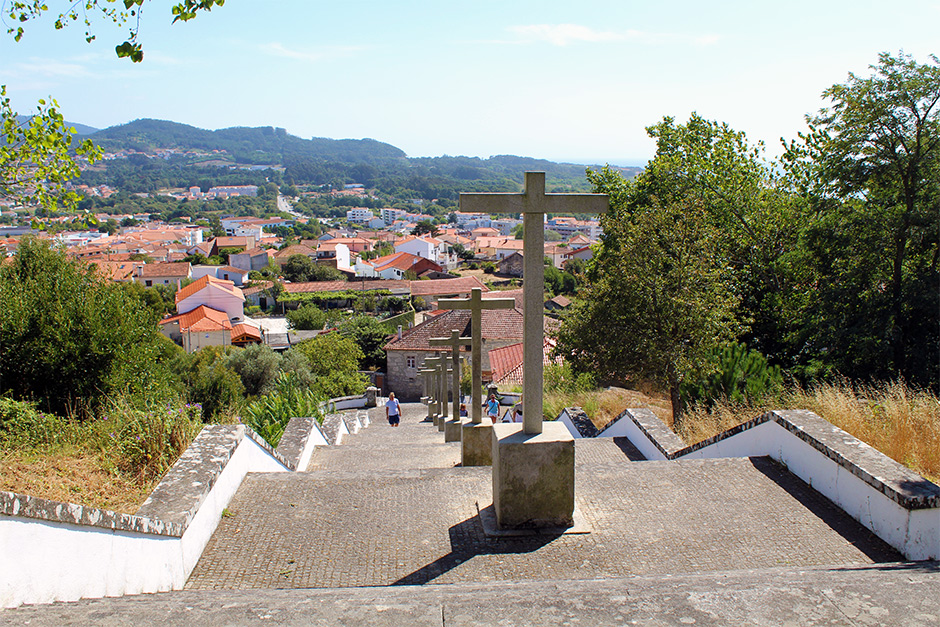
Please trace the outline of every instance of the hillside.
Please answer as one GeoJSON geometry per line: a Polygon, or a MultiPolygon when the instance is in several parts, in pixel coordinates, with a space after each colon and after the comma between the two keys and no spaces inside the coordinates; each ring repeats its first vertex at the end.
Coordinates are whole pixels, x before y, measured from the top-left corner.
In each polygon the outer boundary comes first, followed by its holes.
{"type": "Polygon", "coordinates": [[[139,119],[129,123],[108,128],[89,135],[93,141],[109,151],[132,149],[145,152],[161,149],[225,150],[240,163],[271,165],[291,160],[310,159],[349,163],[385,161],[403,158],[405,153],[392,145],[370,139],[346,139],[338,140],[323,138],[304,139],[287,133],[284,128],[262,127],[236,127],[212,131],[174,122],[149,119],[139,119]]]}
{"type": "MultiPolygon", "coordinates": [[[[456,201],[459,192],[509,192],[521,190],[525,171],[538,170],[547,172],[550,192],[589,191],[584,165],[557,163],[547,160],[499,154],[488,158],[453,156],[410,158],[399,148],[373,139],[304,139],[287,133],[285,129],[269,127],[236,127],[212,131],[170,121],[139,119],[85,135],[109,152],[133,150],[144,154],[108,161],[103,167],[83,172],[82,182],[91,185],[107,184],[129,193],[153,192],[162,188],[199,186],[205,188],[220,184],[265,184],[340,187],[354,182],[399,199],[444,199],[456,201]],[[148,158],[146,154],[168,149],[184,153],[195,151],[203,156],[178,154],[167,159],[148,158]],[[250,168],[233,168],[237,165],[244,166],[278,166],[277,173],[250,168]],[[224,150],[224,155],[206,154],[224,150]]],[[[627,179],[635,176],[641,168],[621,168],[627,179]]]]}

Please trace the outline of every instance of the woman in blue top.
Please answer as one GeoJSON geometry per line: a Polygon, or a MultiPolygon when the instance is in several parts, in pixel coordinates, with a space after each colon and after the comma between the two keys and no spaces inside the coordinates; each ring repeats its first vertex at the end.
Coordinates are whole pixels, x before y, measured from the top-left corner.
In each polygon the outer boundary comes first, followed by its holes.
{"type": "Polygon", "coordinates": [[[494,424],[498,421],[499,407],[499,403],[496,398],[495,395],[491,393],[487,402],[487,411],[488,415],[494,424]]]}
{"type": "Polygon", "coordinates": [[[390,394],[385,406],[386,408],[386,413],[389,424],[393,427],[399,426],[400,422],[400,403],[395,397],[394,391],[390,394]]]}

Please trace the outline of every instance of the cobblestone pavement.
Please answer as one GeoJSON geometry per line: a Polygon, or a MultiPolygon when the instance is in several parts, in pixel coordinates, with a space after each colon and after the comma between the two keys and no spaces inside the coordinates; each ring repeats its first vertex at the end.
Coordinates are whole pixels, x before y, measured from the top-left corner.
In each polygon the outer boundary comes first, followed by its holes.
{"type": "Polygon", "coordinates": [[[186,589],[257,588],[307,588],[600,578],[765,568],[900,561],[900,556],[776,463],[766,458],[655,462],[631,462],[623,448],[612,441],[578,441],[576,451],[576,506],[592,530],[590,534],[522,539],[489,539],[484,536],[476,508],[491,504],[491,468],[458,468],[459,443],[443,443],[443,436],[430,423],[420,423],[425,407],[405,404],[402,427],[392,429],[384,421],[384,413],[374,412],[372,425],[338,446],[317,451],[307,473],[250,474],[228,507],[232,515],[223,519],[191,576],[186,589]]]}

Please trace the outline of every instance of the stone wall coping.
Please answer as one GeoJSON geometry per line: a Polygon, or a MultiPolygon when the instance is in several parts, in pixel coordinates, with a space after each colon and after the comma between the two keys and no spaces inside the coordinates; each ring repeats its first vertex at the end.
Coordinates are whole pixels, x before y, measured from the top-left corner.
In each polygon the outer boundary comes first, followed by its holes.
{"type": "Polygon", "coordinates": [[[164,536],[181,537],[185,529],[179,524],[139,515],[132,515],[95,507],[61,502],[10,492],[0,491],[0,515],[11,516],[111,530],[164,536]]]}
{"type": "Polygon", "coordinates": [[[688,446],[676,434],[648,408],[626,409],[618,419],[625,417],[631,419],[652,444],[668,459],[672,459],[675,454],[688,446]]]}
{"type": "Polygon", "coordinates": [[[311,435],[315,430],[323,434],[316,416],[307,416],[305,417],[294,417],[288,423],[276,449],[277,453],[290,463],[292,470],[296,470],[302,454],[311,435]]]}
{"type": "Polygon", "coordinates": [[[573,406],[564,408],[563,413],[567,415],[572,424],[583,438],[592,438],[597,437],[602,430],[598,430],[586,413],[581,407],[573,406]]]}
{"type": "Polygon", "coordinates": [[[137,515],[176,523],[185,531],[194,516],[228,463],[241,441],[247,437],[256,443],[288,469],[292,466],[262,438],[246,425],[206,425],[157,486],[138,511],[137,515]]]}
{"type": "Polygon", "coordinates": [[[342,415],[338,413],[333,413],[325,415],[320,426],[323,434],[327,442],[331,445],[335,445],[341,436],[342,430],[346,424],[342,415]]]}
{"type": "Polygon", "coordinates": [[[831,460],[907,510],[940,508],[940,488],[920,475],[808,410],[777,410],[765,413],[705,440],[688,446],[648,409],[627,409],[620,417],[629,417],[652,443],[670,460],[678,459],[767,422],[774,422],[811,446],[831,460]]]}

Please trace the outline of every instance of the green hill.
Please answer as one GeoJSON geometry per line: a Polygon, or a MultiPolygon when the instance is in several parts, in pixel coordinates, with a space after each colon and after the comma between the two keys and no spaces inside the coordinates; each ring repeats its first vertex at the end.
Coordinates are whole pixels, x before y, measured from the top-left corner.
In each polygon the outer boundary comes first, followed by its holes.
{"type": "Polygon", "coordinates": [[[396,147],[370,139],[346,139],[338,140],[323,138],[305,139],[289,134],[284,128],[264,127],[236,127],[212,131],[174,122],[149,119],[139,119],[126,124],[107,128],[90,135],[91,139],[107,150],[132,149],[147,152],[157,149],[178,149],[225,150],[241,163],[260,164],[279,164],[290,160],[311,159],[349,163],[382,161],[404,158],[406,154],[396,147]]]}

